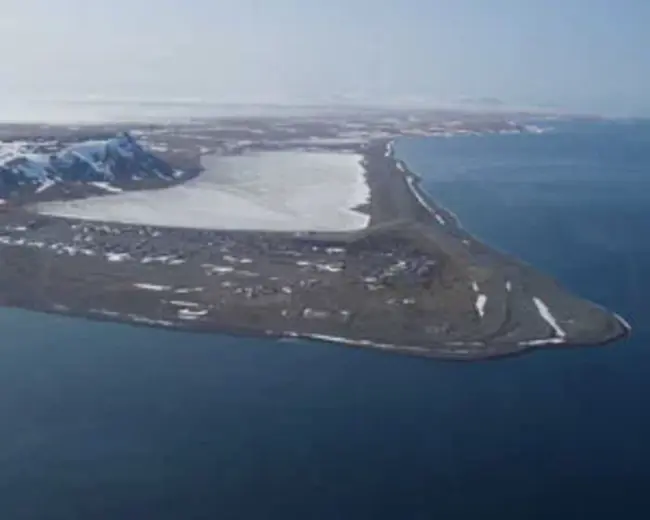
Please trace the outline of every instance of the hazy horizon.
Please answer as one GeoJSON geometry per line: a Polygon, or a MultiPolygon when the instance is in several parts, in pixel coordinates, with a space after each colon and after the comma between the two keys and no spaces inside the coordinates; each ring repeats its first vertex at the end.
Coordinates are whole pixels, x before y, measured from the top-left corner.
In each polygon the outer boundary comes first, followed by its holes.
{"type": "Polygon", "coordinates": [[[644,23],[650,19],[650,4],[639,0],[574,0],[566,3],[558,0],[494,0],[488,4],[479,0],[434,1],[424,4],[411,0],[398,3],[385,0],[333,0],[317,5],[291,0],[266,3],[259,0],[196,0],[189,4],[176,0],[120,0],[99,4],[75,0],[5,0],[0,25],[0,41],[3,45],[3,83],[0,87],[0,119],[30,108],[31,102],[113,100],[238,104],[326,105],[343,104],[504,109],[530,109],[611,115],[650,115],[650,56],[645,50],[650,42],[644,23]]]}

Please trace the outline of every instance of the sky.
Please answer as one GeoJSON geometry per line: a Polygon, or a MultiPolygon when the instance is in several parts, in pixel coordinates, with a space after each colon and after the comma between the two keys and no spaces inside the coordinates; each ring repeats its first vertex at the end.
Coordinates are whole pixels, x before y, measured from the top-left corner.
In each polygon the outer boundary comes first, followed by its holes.
{"type": "Polygon", "coordinates": [[[476,106],[533,107],[617,115],[650,115],[650,0],[114,0],[102,2],[83,0],[2,0],[0,34],[2,107],[14,99],[198,100],[219,103],[256,103],[307,104],[348,103],[444,106],[461,103],[476,106]]]}

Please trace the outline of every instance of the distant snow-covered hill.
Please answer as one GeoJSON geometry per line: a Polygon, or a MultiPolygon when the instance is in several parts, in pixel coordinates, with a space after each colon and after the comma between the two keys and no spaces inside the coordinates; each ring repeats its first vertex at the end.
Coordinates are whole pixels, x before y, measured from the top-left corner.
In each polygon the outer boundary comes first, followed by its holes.
{"type": "Polygon", "coordinates": [[[163,159],[146,150],[129,134],[125,132],[112,137],[101,139],[80,139],[69,142],[54,140],[36,139],[30,140],[0,141],[0,198],[5,199],[14,197],[18,194],[25,195],[42,193],[57,185],[74,183],[75,185],[86,184],[108,191],[120,191],[119,185],[150,178],[172,181],[184,174],[163,159]]]}

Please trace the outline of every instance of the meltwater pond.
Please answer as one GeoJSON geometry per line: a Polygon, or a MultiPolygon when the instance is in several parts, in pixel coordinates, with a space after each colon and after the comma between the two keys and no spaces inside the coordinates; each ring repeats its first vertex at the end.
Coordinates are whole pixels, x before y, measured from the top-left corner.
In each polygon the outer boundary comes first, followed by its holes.
{"type": "Polygon", "coordinates": [[[227,519],[276,518],[342,519],[449,518],[577,518],[629,510],[646,499],[643,481],[650,465],[650,418],[644,397],[650,390],[650,333],[645,316],[650,285],[650,246],[645,235],[650,223],[650,126],[641,123],[568,126],[544,135],[411,140],[399,142],[396,152],[421,174],[431,195],[454,211],[471,232],[553,274],[572,289],[625,315],[635,328],[631,340],[600,348],[540,351],[522,357],[482,363],[456,364],[298,341],[276,342],[135,328],[11,310],[0,311],[3,340],[0,363],[0,518],[86,518],[227,519]]]}
{"type": "Polygon", "coordinates": [[[370,216],[355,210],[367,202],[370,195],[359,154],[347,153],[292,151],[275,151],[232,156],[203,156],[205,170],[199,177],[167,189],[122,193],[110,196],[88,198],[81,200],[49,202],[37,205],[40,212],[58,216],[148,225],[213,229],[235,229],[289,231],[344,231],[361,229],[367,226],[370,216]]]}

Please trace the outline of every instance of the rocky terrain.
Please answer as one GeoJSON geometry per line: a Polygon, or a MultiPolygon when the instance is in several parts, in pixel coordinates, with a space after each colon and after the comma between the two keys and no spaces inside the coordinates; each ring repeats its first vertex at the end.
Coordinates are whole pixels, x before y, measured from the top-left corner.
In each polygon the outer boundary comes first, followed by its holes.
{"type": "Polygon", "coordinates": [[[38,200],[49,200],[59,198],[72,198],[101,193],[115,193],[127,189],[141,189],[166,186],[185,179],[198,172],[199,167],[198,158],[192,162],[171,154],[160,154],[144,147],[127,131],[115,134],[83,132],[66,136],[42,136],[26,138],[11,138],[0,141],[0,199],[18,204],[38,200]]]}

